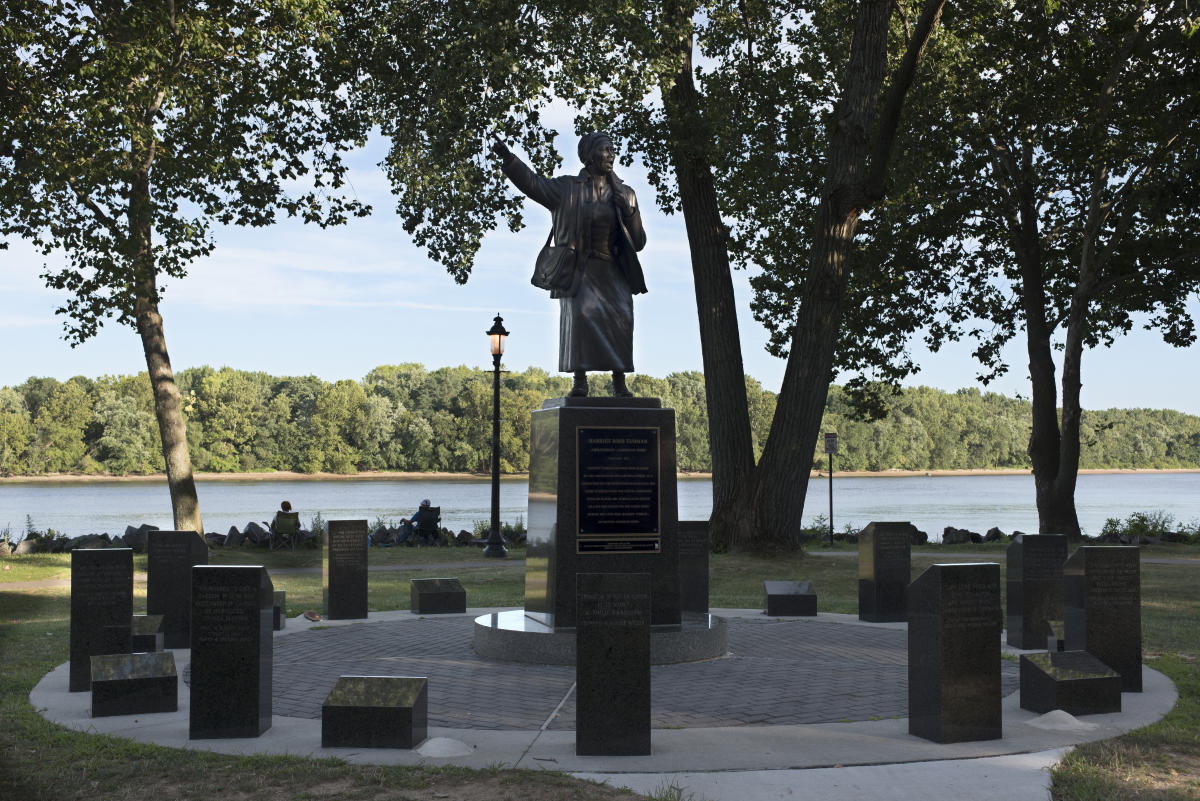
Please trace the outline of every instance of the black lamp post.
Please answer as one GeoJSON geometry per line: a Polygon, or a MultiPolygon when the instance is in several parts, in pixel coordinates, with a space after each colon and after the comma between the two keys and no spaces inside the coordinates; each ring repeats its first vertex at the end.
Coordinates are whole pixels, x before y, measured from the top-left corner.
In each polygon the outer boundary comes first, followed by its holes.
{"type": "Polygon", "coordinates": [[[492,470],[491,505],[491,530],[483,553],[484,557],[502,558],[508,554],[500,532],[499,507],[499,440],[500,414],[499,410],[500,394],[500,364],[508,332],[503,326],[501,317],[498,313],[492,326],[487,332],[494,366],[493,399],[492,470]]]}

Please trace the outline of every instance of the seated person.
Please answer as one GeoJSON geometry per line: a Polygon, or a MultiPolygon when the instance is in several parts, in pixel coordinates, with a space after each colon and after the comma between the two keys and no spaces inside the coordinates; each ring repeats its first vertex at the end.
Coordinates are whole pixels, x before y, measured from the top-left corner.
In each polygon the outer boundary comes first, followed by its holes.
{"type": "Polygon", "coordinates": [[[269,526],[272,535],[286,541],[296,537],[299,533],[299,516],[298,512],[293,511],[290,502],[283,500],[281,504],[280,511],[276,513],[269,526]]]}
{"type": "MultiPolygon", "coordinates": [[[[416,532],[416,528],[419,519],[429,514],[431,505],[431,501],[426,498],[421,501],[418,509],[409,519],[401,518],[402,529],[401,533],[397,538],[397,545],[409,541],[410,545],[415,543],[410,541],[416,532]]],[[[425,521],[428,523],[436,523],[436,521],[425,521]]],[[[420,544],[431,544],[428,542],[423,542],[420,544]]]]}

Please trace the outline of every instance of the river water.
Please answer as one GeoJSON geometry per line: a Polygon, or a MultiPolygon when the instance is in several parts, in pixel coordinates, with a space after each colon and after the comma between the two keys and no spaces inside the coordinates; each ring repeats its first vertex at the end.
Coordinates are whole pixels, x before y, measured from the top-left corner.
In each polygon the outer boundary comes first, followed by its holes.
{"type": "MultiPolygon", "coordinates": [[[[269,521],[284,498],[298,510],[305,527],[317,511],[326,519],[394,520],[411,515],[424,497],[442,508],[443,525],[456,531],[490,518],[490,480],[485,478],[453,480],[201,481],[198,490],[206,530],[224,533],[231,526],[244,527],[248,521],[269,521]]],[[[864,477],[834,477],[833,486],[833,517],[836,530],[861,527],[872,521],[910,521],[937,540],[946,525],[982,532],[996,525],[1006,532],[1038,530],[1031,475],[864,477]]],[[[71,536],[95,532],[122,533],[127,525],[147,523],[169,529],[172,524],[166,483],[101,482],[97,483],[0,483],[0,532],[8,525],[15,540],[20,538],[29,515],[36,530],[51,528],[71,536]]],[[[1165,511],[1183,523],[1200,521],[1200,473],[1171,474],[1100,474],[1079,476],[1076,500],[1081,525],[1087,534],[1097,534],[1107,517],[1125,517],[1135,511],[1165,511]]],[[[711,511],[711,482],[705,478],[684,478],[678,484],[680,519],[706,519],[711,511]]],[[[501,481],[501,519],[512,522],[526,514],[527,482],[519,478],[501,481]]],[[[818,515],[829,516],[828,478],[811,479],[804,518],[807,524],[818,515]]]]}

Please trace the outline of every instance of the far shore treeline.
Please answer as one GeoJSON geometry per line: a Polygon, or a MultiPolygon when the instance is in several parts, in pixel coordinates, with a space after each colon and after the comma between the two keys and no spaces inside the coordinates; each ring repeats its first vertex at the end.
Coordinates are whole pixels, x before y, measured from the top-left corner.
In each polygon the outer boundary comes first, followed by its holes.
{"type": "MultiPolygon", "coordinates": [[[[349,473],[368,470],[478,472],[490,469],[492,372],[463,366],[432,369],[410,363],[377,367],[359,381],[327,382],[314,376],[280,377],[228,368],[194,367],[178,373],[195,469],[204,472],[287,471],[349,473]]],[[[74,377],[63,383],[51,378],[31,378],[18,386],[0,388],[0,476],[64,473],[131,475],[163,472],[149,379],[143,372],[136,376],[74,377]]],[[[969,388],[949,393],[925,387],[907,389],[891,400],[889,416],[873,423],[855,419],[846,393],[832,386],[821,430],[839,433],[838,471],[1028,468],[1029,402],[969,388]]],[[[1200,417],[1169,410],[1117,409],[1083,413],[1081,468],[1200,468],[1200,417]]],[[[632,375],[629,388],[638,396],[657,396],[676,411],[680,471],[711,470],[703,374],[691,370],[662,378],[632,375]]],[[[501,394],[501,471],[527,471],[530,414],[547,398],[565,395],[571,379],[532,368],[503,376],[501,394]]],[[[747,376],[746,386],[756,451],[765,440],[775,406],[775,395],[747,376]]],[[[605,377],[596,376],[593,392],[608,394],[605,377]]]]}

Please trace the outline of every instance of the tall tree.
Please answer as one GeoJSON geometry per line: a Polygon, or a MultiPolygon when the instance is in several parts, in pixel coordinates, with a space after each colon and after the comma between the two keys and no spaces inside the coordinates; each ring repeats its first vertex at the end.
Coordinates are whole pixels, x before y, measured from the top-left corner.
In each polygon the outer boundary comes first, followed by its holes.
{"type": "Polygon", "coordinates": [[[321,77],[336,17],[322,0],[211,0],[203,4],[98,2],[71,0],[9,0],[0,13],[0,51],[6,77],[0,111],[0,235],[24,237],[54,259],[43,274],[48,285],[69,293],[62,308],[66,338],[73,346],[90,338],[111,317],[138,330],[152,386],[176,529],[203,531],[180,399],[168,353],[159,306],[164,278],[183,278],[191,262],[213,251],[212,224],[268,225],[281,211],[325,226],[367,209],[334,193],[346,171],[339,154],[362,136],[359,121],[321,77]],[[285,185],[309,175],[314,189],[288,195],[285,185]]]}
{"type": "Polygon", "coordinates": [[[956,310],[949,311],[932,337],[935,344],[966,330],[980,342],[976,350],[987,380],[1006,371],[1000,348],[1024,328],[1032,399],[1032,429],[1029,442],[1041,532],[1081,536],[1073,498],[1081,452],[1083,352],[1107,344],[1139,323],[1159,330],[1167,343],[1181,347],[1196,341],[1188,300],[1200,296],[1200,76],[1200,20],[1186,2],[1151,3],[1146,0],[1084,0],[1080,2],[1019,4],[996,16],[986,35],[969,12],[950,24],[954,36],[963,46],[963,58],[953,80],[954,103],[924,96],[913,106],[928,140],[940,140],[953,156],[934,161],[917,156],[910,165],[918,171],[910,191],[882,215],[875,257],[901,271],[954,274],[956,310]],[[1061,375],[1057,377],[1055,350],[1060,351],[1061,375]]]}
{"type": "Polygon", "coordinates": [[[561,163],[539,115],[554,96],[565,98],[581,111],[576,128],[603,127],[617,139],[625,164],[639,154],[649,169],[662,208],[683,213],[690,245],[703,357],[714,477],[713,543],[718,549],[772,547],[786,542],[800,524],[808,473],[841,332],[840,323],[848,282],[847,259],[859,217],[882,197],[901,110],[941,11],[943,0],[868,0],[811,4],[788,2],[649,3],[638,0],[572,0],[550,3],[493,0],[481,3],[395,2],[356,20],[347,9],[348,33],[362,74],[345,78],[366,97],[393,145],[386,162],[406,229],[461,281],[465,281],[482,237],[502,214],[514,230],[521,225],[519,201],[484,155],[487,138],[498,135],[518,144],[543,174],[561,163]],[[788,305],[790,355],[772,427],[756,466],[732,283],[729,228],[722,208],[736,203],[730,188],[738,194],[735,211],[775,229],[802,227],[810,233],[790,282],[802,284],[800,306],[788,305]],[[777,195],[756,192],[783,164],[799,165],[806,178],[783,187],[791,195],[814,192],[793,218],[768,213],[777,195]],[[747,157],[764,135],[772,136],[773,164],[747,157]],[[799,114],[809,81],[818,81],[828,89],[799,114]],[[754,92],[729,92],[731,74],[754,92]],[[828,124],[829,137],[807,134],[828,124]],[[797,110],[789,119],[779,109],[797,110]]]}

